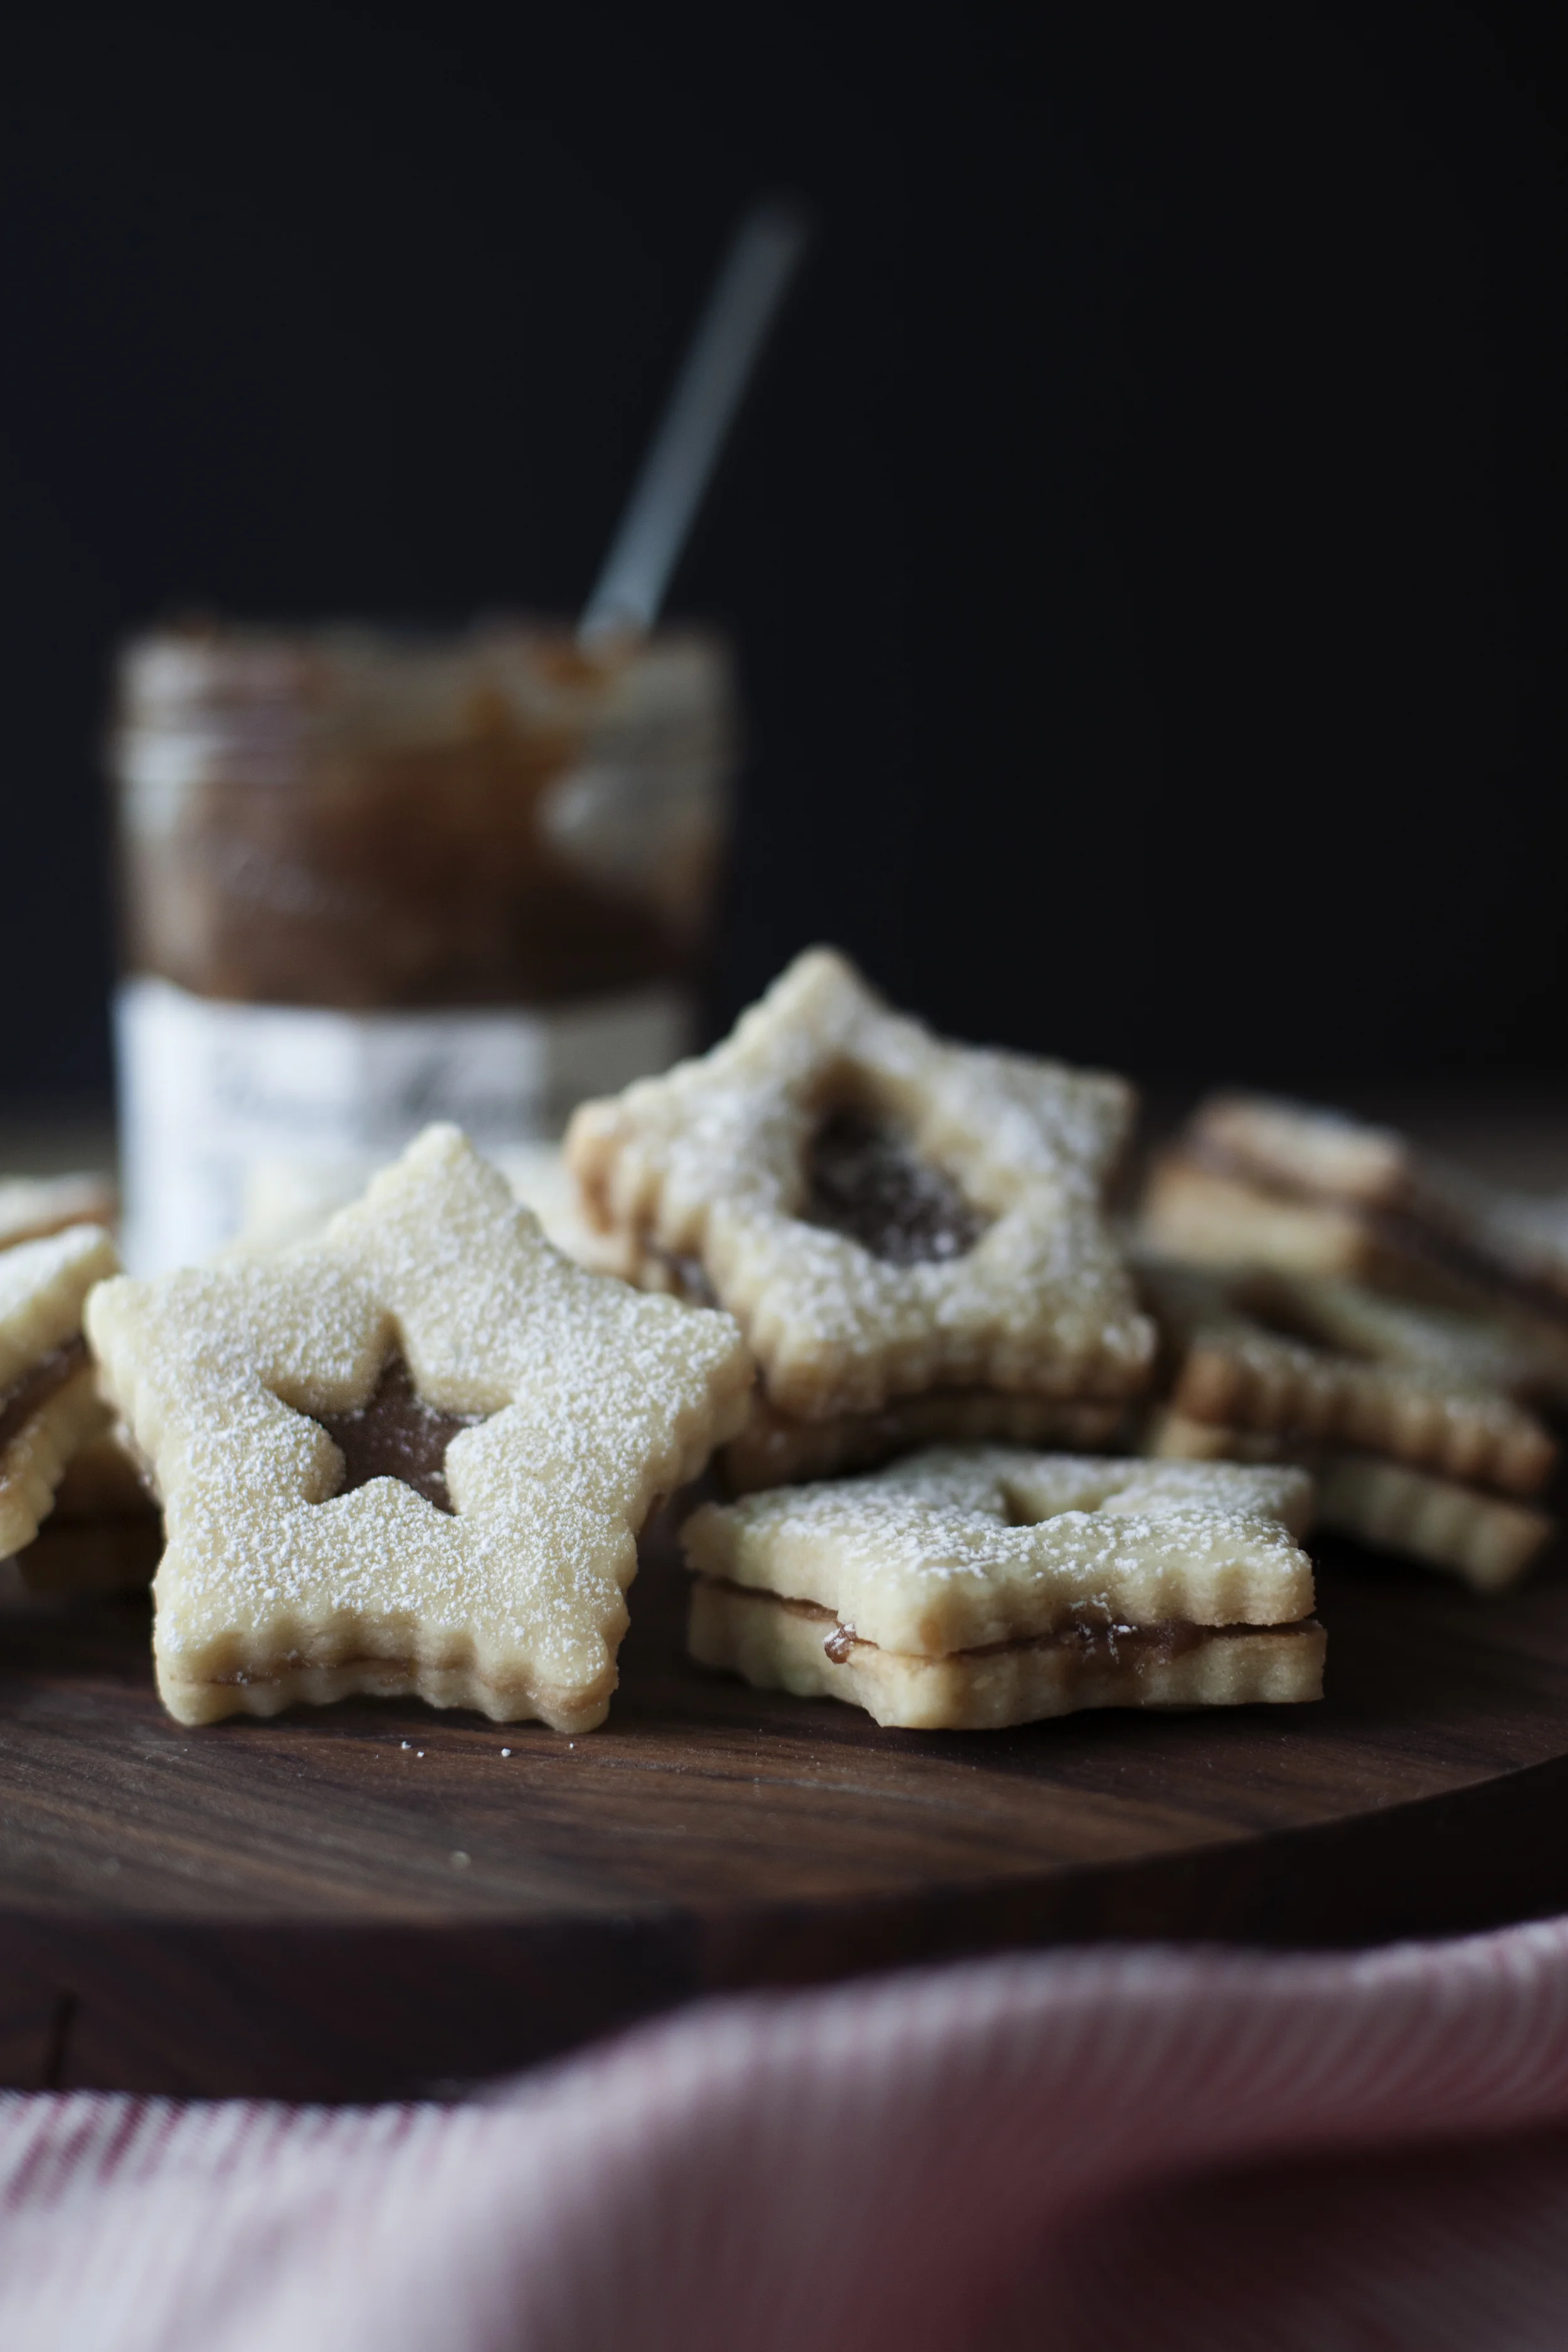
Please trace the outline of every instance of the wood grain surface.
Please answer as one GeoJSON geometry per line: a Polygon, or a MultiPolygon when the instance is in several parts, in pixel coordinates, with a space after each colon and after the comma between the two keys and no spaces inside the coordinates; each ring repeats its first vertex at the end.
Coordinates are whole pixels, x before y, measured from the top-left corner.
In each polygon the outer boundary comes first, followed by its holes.
{"type": "MultiPolygon", "coordinates": [[[[0,2082],[341,2099],[452,2090],[709,1990],[815,1981],[921,1959],[1071,1938],[1163,1936],[1323,1944],[1453,1930],[1568,1906],[1568,1565],[1553,1559],[1517,1594],[1484,1603],[1429,1575],[1323,1544],[1320,1612],[1330,1627],[1329,1696],[1321,1706],[1166,1716],[1091,1715],[996,1735],[882,1732],[848,1707],[761,1694],[689,1665],[681,1654],[682,1575],[665,1546],[652,1545],[636,1589],[621,1687],[606,1727],[572,1741],[545,1729],[373,1701],[188,1731],[162,1714],[152,1685],[145,1599],[32,1600],[14,1590],[0,1610],[0,2082]]],[[[43,1545],[100,1547],[108,1570],[112,1536],[61,1528],[43,1545]]]]}

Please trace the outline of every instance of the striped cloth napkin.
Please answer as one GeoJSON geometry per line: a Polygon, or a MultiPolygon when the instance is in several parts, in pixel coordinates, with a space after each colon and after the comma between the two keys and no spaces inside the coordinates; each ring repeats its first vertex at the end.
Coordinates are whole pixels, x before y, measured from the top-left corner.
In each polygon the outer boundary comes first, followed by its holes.
{"type": "Polygon", "coordinates": [[[1507,2352],[1568,2344],[1568,1919],[1465,1941],[1329,1959],[1129,1948],[1005,1958],[805,1995],[710,2003],[460,2105],[331,2109],[171,2103],[88,2094],[0,2098],[0,2344],[16,2352],[1110,2352],[1267,2347],[1269,2352],[1507,2352]]]}

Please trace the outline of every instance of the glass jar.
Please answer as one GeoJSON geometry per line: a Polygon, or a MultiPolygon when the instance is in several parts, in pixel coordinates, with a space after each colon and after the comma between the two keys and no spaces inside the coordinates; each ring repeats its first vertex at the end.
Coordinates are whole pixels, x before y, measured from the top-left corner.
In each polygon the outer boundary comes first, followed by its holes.
{"type": "Polygon", "coordinates": [[[205,626],[140,638],[122,652],[110,755],[119,810],[125,975],[117,1001],[117,1032],[128,1256],[140,1272],[192,1260],[234,1233],[247,1170],[259,1160],[390,1157],[429,1118],[453,1118],[491,1148],[556,1134],[576,1100],[664,1066],[691,1045],[695,982],[708,939],[736,735],[731,667],[719,640],[689,630],[584,653],[564,628],[516,624],[437,639],[343,627],[297,633],[205,626]]]}

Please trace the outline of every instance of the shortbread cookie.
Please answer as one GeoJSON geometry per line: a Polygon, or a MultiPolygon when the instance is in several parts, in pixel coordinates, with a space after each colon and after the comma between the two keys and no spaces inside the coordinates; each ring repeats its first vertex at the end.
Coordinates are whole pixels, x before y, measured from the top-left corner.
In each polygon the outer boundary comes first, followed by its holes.
{"type": "Polygon", "coordinates": [[[1147,1458],[1164,1461],[1213,1463],[1232,1462],[1251,1465],[1294,1463],[1307,1469],[1316,1458],[1311,1445],[1281,1433],[1229,1425],[1188,1415],[1163,1403],[1150,1410],[1143,1423],[1139,1450],[1147,1458]]]}
{"type": "Polygon", "coordinates": [[[1261,1265],[1234,1278],[1237,1300],[1269,1324],[1321,1344],[1371,1360],[1401,1366],[1458,1387],[1492,1389],[1522,1401],[1568,1405],[1568,1334],[1499,1309],[1489,1313],[1467,1312],[1400,1297],[1355,1282],[1261,1265]]]}
{"type": "Polygon", "coordinates": [[[1171,1461],[1259,1463],[1289,1459],[1310,1470],[1316,1482],[1318,1522],[1322,1528],[1451,1573],[1479,1591],[1496,1591],[1516,1581],[1539,1556],[1556,1530],[1547,1513],[1398,1463],[1334,1448],[1304,1449],[1261,1430],[1223,1426],[1161,1408],[1149,1419],[1143,1448],[1151,1457],[1171,1461]]]}
{"type": "Polygon", "coordinates": [[[1161,1327],[1167,1369],[1164,1383],[1171,1408],[1184,1416],[1381,1453],[1447,1476],[1531,1495],[1543,1487],[1555,1465],[1557,1448],[1549,1432],[1534,1415],[1503,1393],[1427,1375],[1399,1363],[1372,1362],[1281,1336],[1239,1311],[1232,1292],[1211,1273],[1148,1256],[1139,1259],[1139,1281],[1161,1327]]]}
{"type": "Polygon", "coordinates": [[[112,1223],[118,1208],[114,1188],[106,1177],[82,1173],[43,1178],[23,1177],[0,1178],[0,1250],[60,1232],[69,1226],[87,1223],[107,1225],[112,1223]]]}
{"type": "Polygon", "coordinates": [[[1394,1463],[1355,1453],[1330,1452],[1316,1467],[1321,1522],[1368,1545],[1403,1554],[1455,1575],[1477,1591],[1491,1593],[1516,1582],[1538,1558],[1554,1534],[1554,1522],[1547,1514],[1394,1463]]]}
{"type": "Polygon", "coordinates": [[[1189,1121],[1185,1138],[1191,1148],[1258,1181],[1280,1183],[1290,1190],[1367,1206],[1394,1208],[1411,1205],[1423,1187],[1415,1148],[1399,1134],[1332,1110],[1259,1095],[1216,1093],[1201,1103],[1189,1121]]]}
{"type": "Polygon", "coordinates": [[[1324,1635],[1312,1619],[1312,1566],[1293,1538],[1310,1513],[1310,1481],[1300,1471],[1130,1462],[976,1447],[931,1449],[869,1476],[768,1492],[697,1510],[681,1531],[688,1561],[697,1572],[689,1640],[699,1663],[734,1669],[757,1685],[859,1703],[880,1723],[926,1728],[987,1728],[1091,1706],[1226,1704],[1319,1696],[1324,1635]]]}
{"type": "Polygon", "coordinates": [[[1147,1250],[1186,1261],[1225,1267],[1258,1264],[1373,1282],[1400,1276],[1404,1257],[1383,1248],[1356,1212],[1325,1203],[1279,1198],[1241,1179],[1216,1171],[1175,1147],[1156,1154],[1152,1160],[1139,1212],[1137,1238],[1147,1250]]]}
{"type": "Polygon", "coordinates": [[[1568,1318],[1568,1201],[1537,1198],[1493,1186],[1451,1166],[1397,1133],[1329,1111],[1261,1097],[1220,1094],[1200,1106],[1184,1132],[1183,1149],[1206,1168],[1266,1192],[1336,1209],[1360,1222],[1373,1247],[1439,1274],[1446,1272],[1568,1318]]]}
{"type": "Polygon", "coordinates": [[[757,1391],[746,1425],[721,1452],[720,1462],[725,1485],[734,1495],[864,1469],[936,1443],[1001,1443],[1035,1447],[1100,1448],[1115,1439],[1127,1414],[1120,1402],[1072,1402],[998,1391],[934,1391],[893,1401],[878,1413],[846,1416],[835,1421],[802,1421],[781,1413],[757,1391]]]}
{"type": "Polygon", "coordinates": [[[48,1511],[70,1454],[103,1420],[91,1366],[81,1333],[83,1303],[93,1286],[118,1270],[118,1261],[110,1237],[99,1226],[79,1225],[0,1252],[0,1558],[16,1552],[31,1540],[48,1511]]]}
{"type": "Polygon", "coordinates": [[[1307,1281],[1333,1280],[1473,1324],[1501,1325],[1536,1366],[1529,1393],[1568,1410],[1568,1325],[1557,1313],[1473,1272],[1393,1245],[1373,1219],[1347,1205],[1283,1197],[1214,1170],[1177,1150],[1155,1156],[1139,1213],[1138,1239],[1147,1250],[1229,1273],[1269,1269],[1307,1281]]]}
{"type": "Polygon", "coordinates": [[[186,1724],[365,1693],[477,1707],[498,1721],[533,1716],[571,1732],[602,1722],[613,1690],[638,1531],[656,1500],[692,1476],[745,1417],[752,1368],[735,1324],[584,1273],[556,1252],[456,1128],[432,1127],[321,1238],[279,1255],[104,1286],[92,1298],[88,1324],[110,1394],[152,1465],[163,1496],[167,1543],[155,1584],[158,1687],[171,1712],[186,1724]]]}
{"type": "Polygon", "coordinates": [[[635,1268],[692,1266],[742,1325],[762,1365],[769,1402],[793,1418],[826,1420],[882,1411],[890,1399],[937,1388],[994,1389],[1074,1399],[1121,1399],[1143,1382],[1153,1346],[1103,1213],[1103,1190],[1127,1135],[1133,1100],[1123,1082],[1012,1055],[952,1046],[884,1007],[840,955],[821,950],[801,956],[713,1053],[577,1111],[565,1146],[592,1227],[627,1242],[635,1268]]]}

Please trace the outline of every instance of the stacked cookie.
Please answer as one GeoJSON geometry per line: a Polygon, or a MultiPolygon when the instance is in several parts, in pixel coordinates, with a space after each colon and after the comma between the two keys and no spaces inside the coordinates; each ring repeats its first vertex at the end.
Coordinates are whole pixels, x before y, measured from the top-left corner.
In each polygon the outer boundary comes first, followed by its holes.
{"type": "Polygon", "coordinates": [[[1206,1102],[1152,1169],[1141,1218],[1144,1292],[1162,1327],[1161,1402],[1144,1442],[1163,1455],[1310,1461],[1318,1480],[1321,1518],[1365,1542],[1447,1569],[1483,1590],[1511,1583],[1540,1553],[1553,1528],[1537,1501],[1553,1474],[1557,1446],[1534,1407],[1568,1402],[1568,1257],[1552,1205],[1500,1192],[1435,1161],[1393,1131],[1267,1099],[1226,1095],[1206,1102]]]}
{"type": "Polygon", "coordinates": [[[696,1660],[804,1696],[834,1696],[862,1706],[879,1723],[915,1728],[989,1729],[1095,1707],[1292,1703],[1320,1696],[1326,1637],[1314,1618],[1312,1566],[1296,1540],[1311,1513],[1310,1482],[1299,1471],[1120,1461],[974,1446],[929,1449],[869,1475],[754,1493],[737,1503],[700,1507],[682,1530],[688,1562],[695,1571],[689,1643],[696,1660]]]}
{"type": "Polygon", "coordinates": [[[0,1559],[28,1547],[50,1511],[72,1455],[105,1432],[108,1416],[99,1399],[82,1329],[83,1306],[93,1285],[117,1270],[118,1261],[110,1236],[98,1224],[68,1223],[0,1250],[0,1559]]]}
{"type": "Polygon", "coordinates": [[[1305,1699],[1321,1690],[1323,1635],[1313,1621],[1311,1567],[1296,1542],[1310,1506],[1300,1474],[1183,1468],[1037,1450],[1118,1442],[1151,1367],[1154,1341],[1106,1212],[1106,1189],[1131,1124],[1132,1095],[1121,1080],[943,1042],[883,1006],[840,956],[803,955],[712,1054],[579,1111],[566,1139],[584,1221],[627,1279],[727,1308],[759,1360],[758,1389],[748,1424],[721,1453],[722,1479],[737,1500],[703,1506],[682,1531],[695,1584],[689,1641],[695,1657],[766,1686],[852,1700],[886,1725],[980,1729],[1087,1707],[1305,1699]]]}
{"type": "Polygon", "coordinates": [[[1532,1345],[1540,1360],[1537,1377],[1568,1401],[1568,1202],[1508,1192],[1448,1165],[1397,1132],[1329,1111],[1252,1095],[1221,1094],[1202,1103],[1178,1139],[1152,1165],[1142,1211],[1142,1231],[1152,1247],[1197,1262],[1268,1264],[1296,1273],[1339,1276],[1482,1318],[1532,1345]]]}
{"type": "Polygon", "coordinates": [[[604,1258],[630,1280],[725,1308],[739,1321],[761,1369],[751,1422],[722,1456],[733,1492],[862,1466],[937,1439],[1096,1445],[1113,1438],[1147,1376],[1154,1342],[1105,1215],[1104,1192],[1131,1125],[1133,1097],[1122,1081],[1016,1055],[952,1046],[884,1007],[841,956],[820,950],[799,958],[713,1053],[577,1111],[565,1144],[586,1223],[604,1258]]]}
{"type": "Polygon", "coordinates": [[[164,1704],[185,1724],[367,1692],[586,1730],[608,1709],[639,1535],[658,1502],[717,1462],[731,1496],[689,1518],[693,1654],[762,1685],[852,1700],[887,1724],[984,1729],[1091,1706],[1294,1702],[1319,1695],[1323,1652],[1303,1533],[1311,1484],[1298,1467],[1121,1459],[1041,1448],[1127,1442],[1156,1345],[1105,1204],[1133,1106],[1121,1080],[946,1043],[884,1007],[840,957],[804,956],[712,1054],[578,1113],[567,1145],[576,1202],[553,1201],[555,1226],[599,1272],[574,1262],[454,1129],[432,1128],[343,1207],[313,1193],[272,1203],[269,1224],[216,1262],[144,1283],[116,1277],[107,1236],[69,1233],[16,1249],[16,1370],[7,1404],[27,1424],[79,1395],[83,1413],[39,1468],[30,1532],[68,1452],[115,1410],[163,1506],[153,1657],[164,1704]]]}

